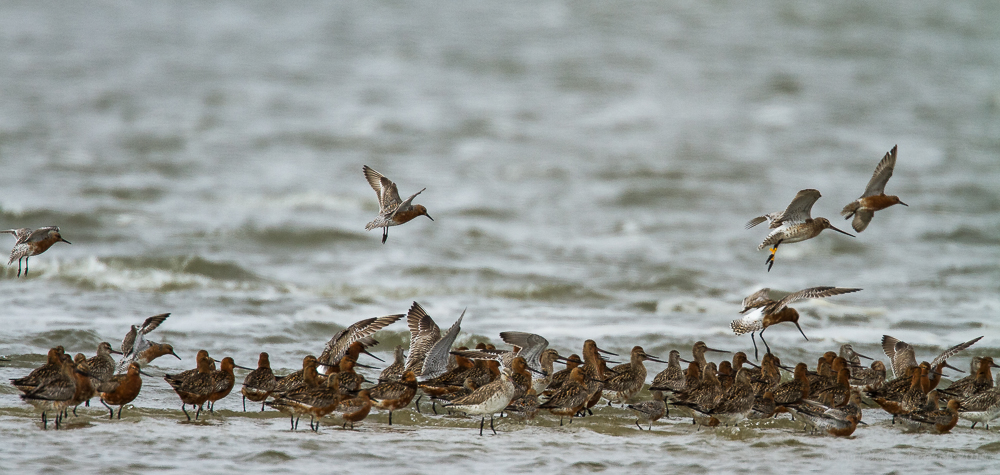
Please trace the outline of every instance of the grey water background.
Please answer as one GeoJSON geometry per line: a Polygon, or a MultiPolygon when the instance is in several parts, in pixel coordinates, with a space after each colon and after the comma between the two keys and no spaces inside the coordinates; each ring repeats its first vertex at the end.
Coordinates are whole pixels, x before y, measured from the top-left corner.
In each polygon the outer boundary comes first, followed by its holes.
{"type": "MultiPolygon", "coordinates": [[[[546,1],[478,2],[0,2],[0,228],[59,225],[68,241],[33,259],[28,279],[8,267],[0,278],[0,351],[12,360],[0,366],[1,473],[277,472],[326,470],[454,473],[490,469],[517,472],[807,471],[821,469],[974,471],[987,467],[1000,450],[998,433],[962,426],[946,437],[903,430],[873,409],[851,440],[807,435],[790,421],[700,432],[683,419],[665,420],[640,433],[629,411],[611,407],[564,427],[545,415],[531,424],[499,422],[499,436],[476,437],[473,418],[398,412],[390,429],[385,413],[373,414],[356,433],[325,425],[319,434],[287,431],[288,420],[274,412],[245,414],[236,395],[219,402],[219,413],[198,424],[185,423],[175,395],[161,379],[146,379],[142,393],[121,421],[108,422],[96,406],[69,421],[67,431],[41,431],[37,415],[6,382],[40,364],[51,345],[91,355],[99,341],[119,342],[130,325],[162,311],[173,315],[150,337],[173,345],[184,359],[160,358],[148,369],[156,375],[191,368],[198,348],[251,367],[265,350],[279,374],[293,370],[340,328],[363,318],[403,312],[417,299],[445,327],[468,307],[459,342],[492,341],[505,329],[542,333],[560,353],[578,352],[587,337],[623,355],[636,343],[660,357],[700,340],[731,351],[752,351],[752,343],[728,330],[744,296],[763,286],[786,292],[819,285],[862,287],[863,292],[798,305],[807,342],[792,327],[770,329],[767,339],[784,361],[810,361],[845,342],[874,357],[883,333],[914,343],[921,359],[978,335],[986,338],[951,363],[966,368],[971,354],[996,355],[1000,339],[1000,4],[991,1],[653,2],[546,1]],[[878,212],[869,228],[854,239],[828,231],[814,240],[782,247],[770,274],[757,247],[766,230],[742,228],[747,218],[782,209],[800,188],[817,188],[824,194],[812,211],[849,230],[837,212],[862,192],[879,158],[896,143],[900,159],[886,190],[909,204],[878,212]],[[426,187],[417,200],[433,215],[391,229],[385,246],[363,227],[377,212],[375,196],[360,172],[365,163],[395,180],[404,196],[426,187]]],[[[386,359],[409,338],[402,322],[379,334],[376,353],[386,359]]]]}

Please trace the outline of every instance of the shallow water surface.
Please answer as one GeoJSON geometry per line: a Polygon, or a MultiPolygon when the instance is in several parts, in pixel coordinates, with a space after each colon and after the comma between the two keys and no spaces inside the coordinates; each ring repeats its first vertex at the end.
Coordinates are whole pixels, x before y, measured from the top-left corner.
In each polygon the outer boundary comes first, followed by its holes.
{"type": "MultiPolygon", "coordinates": [[[[297,368],[306,353],[318,354],[335,331],[363,318],[403,312],[417,299],[444,328],[468,307],[459,344],[498,340],[499,331],[518,330],[543,334],[562,354],[577,353],[586,338],[623,355],[636,343],[659,357],[703,339],[712,347],[751,352],[751,342],[729,331],[744,296],[764,286],[784,293],[818,285],[864,288],[863,292],[797,304],[807,341],[792,327],[768,330],[767,339],[784,361],[809,361],[849,341],[862,353],[878,356],[880,335],[889,334],[914,344],[920,360],[982,334],[984,340],[951,362],[964,368],[973,354],[997,356],[1000,307],[1000,62],[998,5],[986,1],[805,4],[781,0],[763,3],[531,1],[438,4],[363,2],[110,4],[10,1],[0,6],[0,228],[60,225],[68,241],[33,259],[27,279],[8,267],[0,275],[4,328],[0,330],[0,381],[24,375],[55,345],[91,355],[101,340],[117,345],[130,326],[157,312],[173,313],[150,337],[173,345],[183,359],[161,358],[147,369],[156,376],[192,368],[198,348],[250,367],[265,350],[279,375],[297,368]],[[810,241],[781,246],[773,271],[765,271],[764,228],[743,229],[746,219],[783,208],[800,188],[822,190],[813,212],[849,229],[837,212],[862,192],[878,160],[896,143],[900,159],[886,190],[909,203],[878,212],[867,230],[854,239],[829,231],[810,241]],[[377,212],[375,197],[360,172],[365,163],[396,181],[403,196],[427,188],[417,199],[433,215],[390,229],[388,243],[363,227],[377,212]]],[[[318,433],[288,430],[288,420],[274,412],[243,414],[240,399],[232,395],[201,423],[187,423],[169,386],[152,377],[120,421],[107,421],[97,400],[62,431],[41,431],[37,415],[8,384],[0,384],[0,434],[6,471],[135,473],[324,470],[457,473],[488,468],[513,472],[741,472],[846,469],[880,472],[916,469],[980,470],[1000,449],[997,431],[960,427],[946,437],[903,430],[873,409],[853,437],[841,440],[803,433],[797,423],[777,421],[735,429],[698,430],[686,419],[669,419],[640,432],[628,410],[606,407],[563,428],[549,415],[529,424],[501,420],[496,434],[478,438],[475,419],[397,411],[391,428],[384,413],[374,414],[352,433],[327,422],[318,433]]],[[[401,322],[379,333],[375,354],[387,359],[409,336],[401,322]]],[[[663,365],[649,363],[650,379],[663,365]]]]}

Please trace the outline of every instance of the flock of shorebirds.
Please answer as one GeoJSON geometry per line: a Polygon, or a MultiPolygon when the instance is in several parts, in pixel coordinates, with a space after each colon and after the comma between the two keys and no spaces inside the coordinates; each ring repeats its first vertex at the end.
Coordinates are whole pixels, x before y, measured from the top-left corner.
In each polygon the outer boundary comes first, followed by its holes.
{"type": "MultiPolygon", "coordinates": [[[[447,411],[481,416],[480,436],[488,415],[495,434],[494,415],[531,420],[543,409],[563,420],[592,415],[602,399],[629,408],[637,414],[635,425],[641,430],[674,410],[701,426],[736,425],[745,420],[773,418],[786,412],[810,430],[849,437],[861,422],[863,405],[880,407],[902,423],[943,433],[952,429],[960,418],[985,425],[1000,416],[1000,387],[994,387],[991,368],[998,367],[990,357],[973,358],[969,376],[938,389],[945,368],[956,369],[945,362],[983,337],[951,347],[930,362],[917,363],[912,345],[886,335],[881,342],[889,364],[874,359],[869,368],[861,365],[862,356],[848,344],[819,358],[813,370],[801,362],[792,367],[783,365],[762,336],[767,327],[791,321],[808,341],[791,304],[799,300],[828,297],[859,291],[855,288],[812,287],[772,300],[767,287],[743,299],[742,318],[731,323],[735,335],[750,333],[759,367],[741,351],[717,364],[706,359],[706,352],[728,353],[697,342],[688,361],[674,349],[664,361],[634,346],[627,363],[610,366],[605,355],[616,356],[587,339],[580,354],[561,355],[539,334],[512,331],[499,334],[511,349],[498,349],[482,341],[474,348],[454,347],[465,312],[444,332],[416,301],[407,313],[360,320],[334,335],[319,356],[304,356],[301,370],[279,377],[272,372],[267,352],[260,353],[256,370],[237,365],[230,356],[218,363],[204,350],[197,352],[195,369],[163,376],[180,398],[184,414],[191,419],[186,406],[193,406],[195,419],[234,389],[236,368],[250,370],[242,382],[243,409],[249,400],[288,414],[292,431],[302,416],[310,416],[310,428],[316,432],[325,416],[334,415],[352,428],[374,409],[388,411],[388,423],[392,425],[392,413],[413,403],[419,413],[421,398],[428,397],[435,415],[439,404],[447,411]],[[376,381],[369,381],[354,368],[373,368],[357,361],[363,353],[380,360],[365,349],[377,344],[373,334],[405,317],[410,332],[409,351],[396,346],[394,361],[381,371],[376,381]],[[650,400],[635,400],[646,385],[648,360],[668,365],[648,385],[650,400]],[[754,335],[759,335],[767,350],[761,360],[754,335]],[[792,378],[783,381],[781,370],[790,371],[792,378]],[[556,372],[554,364],[564,363],[566,368],[556,372]]],[[[24,400],[42,409],[42,428],[47,428],[47,413],[54,413],[57,429],[68,413],[97,395],[114,418],[114,405],[121,409],[136,399],[142,386],[143,367],[162,355],[178,356],[171,345],[150,341],[145,337],[170,316],[162,313],[131,327],[117,352],[107,341],[99,344],[96,357],[68,356],[62,347],[50,348],[46,364],[22,378],[11,380],[24,400]]],[[[771,230],[758,249],[770,246],[766,269],[772,270],[778,245],[811,239],[828,228],[853,237],[824,218],[811,218],[811,209],[821,193],[811,189],[800,191],[786,209],[749,220],[747,229],[767,221],[771,230]]],[[[380,213],[365,229],[383,228],[382,244],[386,242],[389,228],[429,214],[424,206],[411,203],[424,189],[402,200],[393,181],[365,165],[364,175],[379,197],[380,213]]],[[[883,191],[893,171],[897,151],[895,147],[880,161],[863,195],[840,212],[860,234],[869,224],[875,212],[903,202],[883,191]]],[[[17,240],[8,265],[21,260],[37,255],[63,239],[57,227],[10,230],[17,240]]]]}

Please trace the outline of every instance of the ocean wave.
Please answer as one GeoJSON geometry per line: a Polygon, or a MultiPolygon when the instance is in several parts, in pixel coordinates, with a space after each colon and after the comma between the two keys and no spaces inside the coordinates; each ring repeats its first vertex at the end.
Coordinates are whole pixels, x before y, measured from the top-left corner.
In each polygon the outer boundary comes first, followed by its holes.
{"type": "Polygon", "coordinates": [[[320,247],[338,243],[353,242],[368,242],[369,237],[359,232],[353,232],[332,228],[286,226],[266,227],[261,228],[253,225],[245,225],[234,232],[236,238],[247,239],[262,245],[284,247],[320,247]]]}
{"type": "Polygon", "coordinates": [[[201,288],[218,288],[232,290],[259,288],[266,280],[232,262],[215,262],[196,256],[170,256],[166,257],[93,257],[80,260],[68,261],[53,261],[54,270],[50,275],[56,278],[87,289],[108,289],[170,291],[201,288]]]}

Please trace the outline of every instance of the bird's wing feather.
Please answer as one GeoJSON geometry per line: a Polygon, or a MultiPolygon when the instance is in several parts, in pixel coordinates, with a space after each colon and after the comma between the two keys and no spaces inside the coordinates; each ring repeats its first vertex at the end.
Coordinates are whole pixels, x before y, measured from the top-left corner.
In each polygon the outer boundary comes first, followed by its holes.
{"type": "Polygon", "coordinates": [[[868,184],[861,198],[884,194],[884,189],[887,182],[892,175],[896,161],[897,155],[897,146],[894,146],[882,159],[876,167],[872,177],[868,184]]]}

